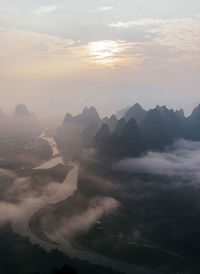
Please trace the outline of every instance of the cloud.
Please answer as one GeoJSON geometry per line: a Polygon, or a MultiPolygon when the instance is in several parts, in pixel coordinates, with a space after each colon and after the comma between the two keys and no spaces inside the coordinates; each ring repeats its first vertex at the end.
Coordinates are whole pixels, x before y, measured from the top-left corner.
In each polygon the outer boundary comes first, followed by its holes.
{"type": "Polygon", "coordinates": [[[49,196],[53,195],[59,188],[61,184],[57,182],[51,181],[49,175],[45,178],[48,178],[48,182],[41,184],[38,183],[38,178],[45,180],[43,176],[38,175],[35,177],[20,177],[16,173],[9,170],[4,169],[0,168],[1,186],[0,192],[1,196],[0,205],[0,225],[9,222],[13,225],[15,225],[17,221],[19,223],[23,223],[27,216],[33,212],[41,205],[42,206],[44,205],[45,201],[49,200],[49,196]]]}
{"type": "Polygon", "coordinates": [[[108,26],[116,28],[129,28],[139,26],[159,25],[176,24],[183,23],[189,19],[193,19],[194,21],[194,18],[172,18],[168,19],[156,18],[141,18],[143,19],[139,19],[130,21],[119,21],[115,23],[112,23],[108,26]]]}
{"type": "MultiPolygon", "coordinates": [[[[45,54],[49,53],[65,54],[67,53],[68,48],[74,44],[74,41],[71,39],[62,39],[56,36],[43,34],[35,32],[18,30],[12,29],[0,28],[0,33],[2,41],[0,45],[0,49],[5,53],[13,54],[21,58],[24,56],[26,57],[28,53],[29,54],[29,58],[33,57],[30,54],[39,54],[37,53],[45,54]]],[[[0,56],[3,57],[3,53],[0,56]]]]}
{"type": "Polygon", "coordinates": [[[164,24],[164,20],[160,19],[150,18],[143,18],[145,19],[141,19],[132,21],[119,21],[115,23],[111,23],[109,26],[109,27],[118,28],[129,28],[138,26],[142,26],[155,25],[164,24]]]}
{"type": "Polygon", "coordinates": [[[200,18],[200,13],[196,13],[195,16],[195,17],[200,18]]]}
{"type": "Polygon", "coordinates": [[[19,212],[18,207],[13,204],[5,202],[0,202],[0,225],[4,224],[11,221],[11,220],[15,219],[19,217],[19,212]]]}
{"type": "MultiPolygon", "coordinates": [[[[21,177],[17,178],[13,181],[11,186],[7,189],[6,194],[10,194],[12,196],[17,198],[18,197],[22,198],[21,197],[21,196],[24,192],[29,191],[30,191],[30,178],[28,177],[21,177]]],[[[27,196],[27,193],[26,194],[27,196]]]]}
{"type": "Polygon", "coordinates": [[[12,29],[0,28],[0,35],[2,39],[2,43],[0,45],[0,76],[15,76],[19,77],[22,75],[26,77],[26,75],[46,75],[60,76],[79,71],[83,69],[90,70],[95,67],[103,67],[117,65],[125,63],[132,61],[132,53],[129,54],[128,49],[132,47],[132,44],[125,41],[105,40],[98,41],[81,44],[81,42],[76,42],[71,39],[66,39],[56,36],[27,31],[23,31],[12,29]]]}
{"type": "Polygon", "coordinates": [[[89,208],[81,214],[80,215],[76,215],[69,219],[68,218],[63,220],[60,226],[61,227],[59,232],[66,237],[70,238],[72,237],[76,234],[82,231],[86,231],[87,230],[95,223],[105,214],[109,214],[119,206],[119,202],[118,202],[114,199],[109,197],[105,197],[105,198],[94,199],[89,208]]]}
{"type": "MultiPolygon", "coordinates": [[[[63,39],[56,36],[43,34],[35,32],[3,28],[0,28],[1,43],[0,46],[0,75],[9,76],[11,75],[19,77],[21,74],[24,78],[28,75],[47,75],[51,74],[58,75],[58,74],[62,75],[64,72],[73,71],[73,68],[78,66],[81,64],[73,61],[76,55],[77,57],[77,49],[75,53],[76,48],[72,39],[63,39]]],[[[81,50],[79,54],[81,56],[81,50]]]]}
{"type": "Polygon", "coordinates": [[[176,62],[180,62],[180,55],[189,57],[194,56],[199,53],[200,33],[200,19],[197,15],[193,17],[177,18],[161,19],[163,18],[142,18],[137,20],[127,21],[120,21],[113,23],[109,24],[110,27],[120,29],[128,29],[130,28],[135,29],[139,27],[142,28],[143,32],[146,32],[145,36],[148,37],[148,40],[140,44],[141,48],[147,56],[153,55],[156,51],[160,52],[160,49],[164,49],[161,55],[156,57],[160,57],[168,52],[168,59],[170,54],[172,58],[176,57],[176,62]],[[157,51],[153,50],[157,48],[157,51]]]}
{"type": "Polygon", "coordinates": [[[45,14],[49,14],[53,12],[58,8],[57,5],[52,5],[50,6],[43,6],[39,7],[35,10],[35,14],[38,15],[45,14]]]}
{"type": "Polygon", "coordinates": [[[0,168],[0,176],[4,176],[12,179],[16,178],[17,175],[15,175],[17,174],[12,171],[7,169],[0,168]]]}
{"type": "Polygon", "coordinates": [[[5,13],[9,13],[14,14],[18,12],[20,10],[16,7],[6,6],[5,7],[1,7],[0,10],[1,11],[3,11],[5,13]]]}
{"type": "Polygon", "coordinates": [[[124,57],[124,52],[126,55],[126,49],[128,45],[126,42],[127,41],[121,41],[104,40],[100,41],[90,42],[88,45],[89,53],[96,63],[98,63],[102,65],[114,64],[119,62],[121,60],[119,59],[123,59],[122,56],[124,57]]]}
{"type": "Polygon", "coordinates": [[[128,172],[145,173],[161,175],[172,176],[170,177],[179,176],[185,179],[189,179],[192,184],[199,185],[200,176],[200,172],[199,168],[200,164],[200,142],[196,142],[188,141],[182,139],[177,141],[165,152],[149,152],[144,156],[140,158],[135,158],[122,160],[121,162],[117,164],[117,168],[128,172]]]}
{"type": "Polygon", "coordinates": [[[41,203],[44,197],[41,196],[37,198],[29,197],[27,197],[19,203],[17,204],[12,203],[8,202],[0,201],[0,225],[7,223],[12,223],[10,224],[15,225],[17,223],[23,223],[26,218],[26,217],[30,215],[30,212],[33,212],[34,208],[37,208],[39,202],[40,203],[41,203]]]}
{"type": "Polygon", "coordinates": [[[99,7],[99,10],[102,11],[109,11],[115,8],[112,6],[102,6],[104,7],[99,7]]]}
{"type": "Polygon", "coordinates": [[[130,21],[120,21],[109,24],[114,30],[112,36],[116,38],[121,36],[125,39],[116,39],[100,40],[85,42],[81,41],[77,42],[70,39],[28,31],[24,31],[0,28],[1,43],[0,46],[0,74],[4,79],[8,77],[14,77],[18,79],[22,77],[25,79],[29,77],[51,77],[56,78],[66,76],[72,77],[76,74],[80,75],[84,71],[85,75],[93,69],[98,68],[124,69],[129,68],[132,72],[139,68],[160,67],[164,67],[168,69],[169,65],[199,66],[198,61],[200,38],[200,18],[196,16],[189,18],[173,18],[169,19],[155,18],[146,18],[130,21]],[[134,31],[133,32],[130,39],[130,31],[134,31]]]}

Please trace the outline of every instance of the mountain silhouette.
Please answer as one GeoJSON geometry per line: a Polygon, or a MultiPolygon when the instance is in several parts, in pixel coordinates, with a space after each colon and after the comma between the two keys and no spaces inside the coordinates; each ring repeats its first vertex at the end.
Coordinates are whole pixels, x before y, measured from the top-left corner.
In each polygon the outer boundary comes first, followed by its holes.
{"type": "Polygon", "coordinates": [[[143,148],[142,139],[139,128],[135,120],[133,118],[127,123],[124,118],[119,120],[113,133],[112,134],[109,127],[107,124],[103,124],[97,133],[95,137],[95,146],[100,155],[109,157],[114,158],[137,156],[142,152],[143,148]]]}
{"type": "Polygon", "coordinates": [[[112,132],[113,132],[116,126],[118,121],[115,115],[112,115],[110,118],[106,117],[102,120],[102,124],[107,124],[112,132]]]}
{"type": "Polygon", "coordinates": [[[16,105],[15,111],[15,115],[18,116],[30,116],[31,115],[26,105],[22,104],[18,104],[20,105],[16,105]]]}
{"type": "Polygon", "coordinates": [[[125,113],[124,117],[126,121],[128,121],[132,119],[132,118],[135,119],[138,124],[140,124],[144,119],[147,113],[147,111],[142,108],[137,102],[136,104],[135,104],[125,113]]]}
{"type": "Polygon", "coordinates": [[[117,118],[119,120],[124,117],[126,113],[130,108],[131,107],[126,107],[126,108],[119,110],[115,113],[115,115],[117,118]]]}
{"type": "Polygon", "coordinates": [[[59,148],[60,148],[65,156],[69,158],[76,158],[84,147],[92,146],[94,137],[100,126],[101,120],[97,111],[94,107],[85,107],[81,113],[75,116],[70,115],[72,114],[67,113],[64,119],[62,125],[58,129],[55,138],[59,148]]]}
{"type": "Polygon", "coordinates": [[[185,126],[185,137],[188,139],[195,141],[200,141],[200,105],[195,108],[190,116],[186,119],[185,126]]]}
{"type": "Polygon", "coordinates": [[[87,124],[94,123],[98,123],[100,122],[100,118],[98,113],[95,107],[89,107],[91,108],[85,107],[82,112],[82,113],[76,116],[72,116],[70,113],[67,113],[64,119],[63,124],[64,124],[70,121],[83,123],[87,124]]]}
{"type": "Polygon", "coordinates": [[[113,114],[110,118],[106,117],[102,120],[100,118],[98,113],[94,107],[84,109],[81,114],[74,116],[68,113],[65,117],[63,124],[59,129],[56,137],[59,145],[68,153],[72,148],[76,150],[80,153],[81,149],[85,147],[90,147],[94,146],[99,156],[113,158],[136,157],[149,150],[163,150],[165,146],[169,145],[179,138],[183,138],[195,141],[200,141],[200,105],[195,108],[189,117],[185,117],[184,112],[182,109],[174,111],[173,109],[168,109],[165,105],[161,106],[157,105],[156,108],[146,111],[137,103],[126,111],[125,116],[119,120],[113,114]]]}

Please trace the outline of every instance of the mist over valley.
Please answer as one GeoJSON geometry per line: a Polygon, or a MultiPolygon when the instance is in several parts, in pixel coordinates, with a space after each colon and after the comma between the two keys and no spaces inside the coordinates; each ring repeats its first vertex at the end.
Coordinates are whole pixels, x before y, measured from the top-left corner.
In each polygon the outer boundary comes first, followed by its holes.
{"type": "Polygon", "coordinates": [[[85,107],[81,113],[75,116],[67,113],[61,124],[42,124],[36,114],[32,114],[24,104],[17,105],[13,115],[2,113],[0,121],[0,237],[2,242],[0,266],[1,273],[52,273],[53,267],[60,268],[67,264],[76,268],[77,273],[178,273],[199,273],[200,268],[199,259],[200,246],[199,229],[200,162],[200,106],[196,107],[190,116],[185,116],[183,110],[175,111],[164,106],[157,106],[153,109],[146,110],[137,103],[132,106],[109,117],[101,118],[95,107],[85,107]],[[35,262],[37,256],[41,256],[47,263],[35,262]],[[22,259],[28,253],[27,260],[22,259]]]}

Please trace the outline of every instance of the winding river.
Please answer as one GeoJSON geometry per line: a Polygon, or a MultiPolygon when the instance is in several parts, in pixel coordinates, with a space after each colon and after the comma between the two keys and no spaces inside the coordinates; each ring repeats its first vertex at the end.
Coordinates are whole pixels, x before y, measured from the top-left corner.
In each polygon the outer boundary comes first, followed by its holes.
{"type": "MultiPolygon", "coordinates": [[[[129,264],[122,262],[94,253],[86,251],[82,249],[75,248],[68,240],[58,233],[55,235],[47,235],[50,240],[53,242],[51,243],[46,242],[36,237],[32,232],[29,227],[29,221],[31,217],[44,207],[49,204],[55,204],[71,196],[77,190],[77,186],[79,165],[74,162],[69,162],[72,168],[67,175],[65,179],[55,193],[50,196],[43,196],[38,199],[29,200],[23,205],[26,209],[23,216],[17,218],[12,222],[13,231],[23,236],[29,237],[29,238],[33,244],[39,244],[43,248],[48,251],[56,249],[72,257],[77,257],[83,260],[88,260],[90,263],[102,265],[124,272],[128,274],[155,274],[160,272],[143,267],[138,266],[129,264]],[[54,242],[56,244],[51,244],[54,242]]],[[[52,148],[53,152],[53,156],[51,160],[35,168],[36,169],[46,169],[51,168],[59,163],[63,163],[63,160],[61,156],[59,156],[59,152],[55,143],[54,139],[50,137],[46,137],[46,130],[38,137],[47,141],[52,148]]]]}

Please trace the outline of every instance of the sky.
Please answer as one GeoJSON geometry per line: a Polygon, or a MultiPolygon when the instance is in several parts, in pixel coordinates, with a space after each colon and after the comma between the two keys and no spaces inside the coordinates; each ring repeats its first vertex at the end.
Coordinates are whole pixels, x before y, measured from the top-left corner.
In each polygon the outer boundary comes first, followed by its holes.
{"type": "Polygon", "coordinates": [[[26,103],[32,111],[45,115],[63,115],[67,112],[78,113],[85,106],[95,105],[102,116],[109,114],[138,102],[148,109],[158,104],[165,104],[171,108],[184,108],[187,115],[200,101],[200,1],[192,0],[83,0],[0,0],[0,80],[1,108],[10,112],[16,103],[26,103]]]}

